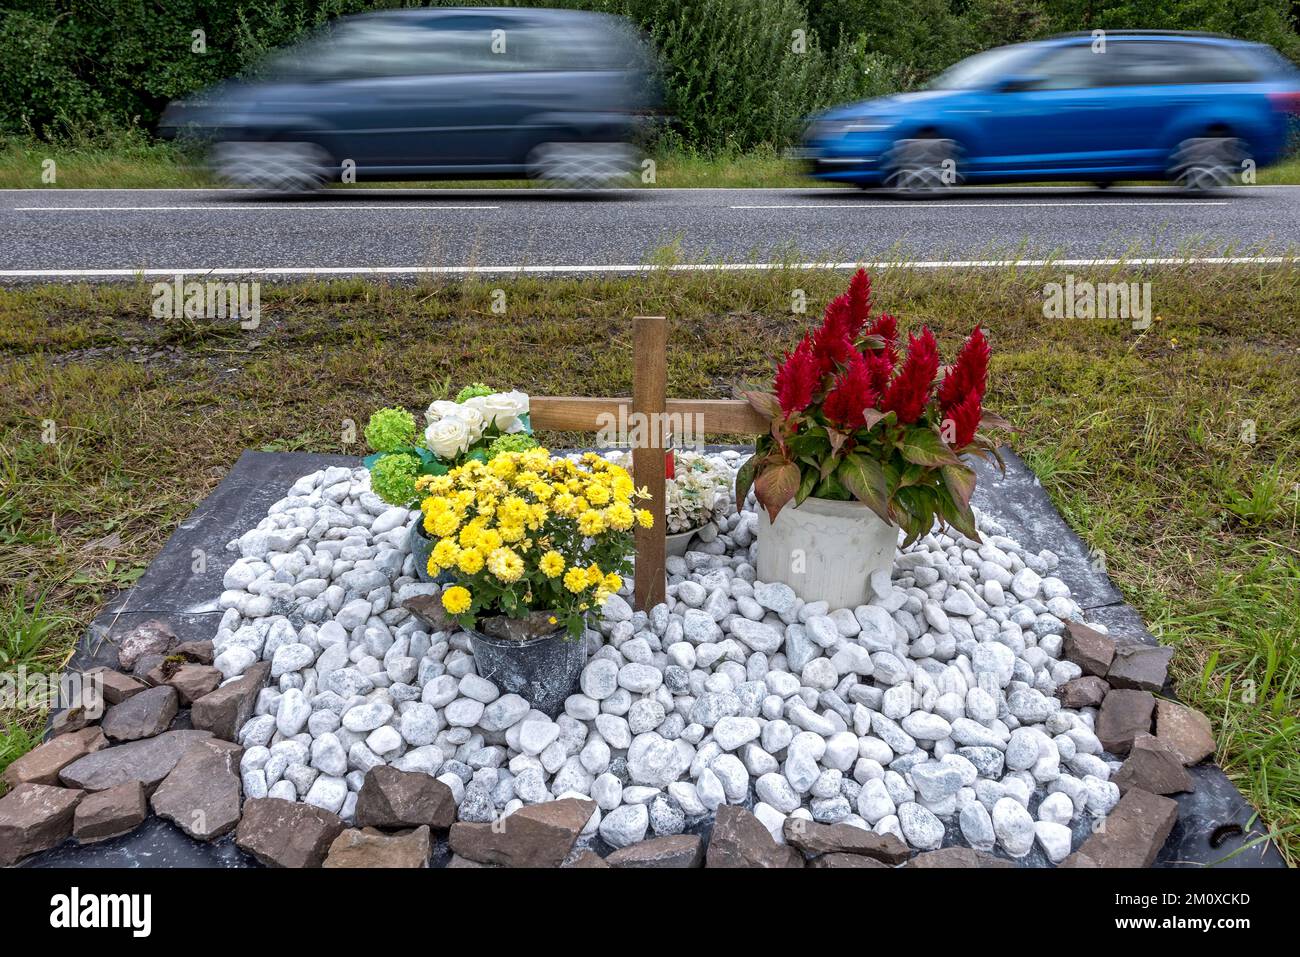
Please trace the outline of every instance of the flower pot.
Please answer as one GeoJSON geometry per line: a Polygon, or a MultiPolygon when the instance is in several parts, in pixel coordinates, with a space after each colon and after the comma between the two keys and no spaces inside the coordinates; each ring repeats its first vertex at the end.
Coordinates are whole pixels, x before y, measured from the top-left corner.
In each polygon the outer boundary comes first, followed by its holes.
{"type": "Polygon", "coordinates": [[[474,629],[466,629],[478,674],[492,681],[505,693],[514,693],[524,698],[536,709],[554,718],[562,711],[566,699],[574,692],[587,657],[585,638],[571,639],[563,627],[555,631],[520,641],[488,635],[474,629]]]}
{"type": "Polygon", "coordinates": [[[782,508],[773,524],[764,509],[759,507],[757,577],[762,582],[784,582],[807,602],[826,600],[831,609],[856,607],[871,602],[870,576],[877,570],[892,568],[897,549],[898,528],[881,520],[870,508],[857,502],[809,498],[797,508],[791,503],[782,508]]]}
{"type": "Polygon", "coordinates": [[[444,572],[435,578],[429,575],[427,566],[434,543],[422,527],[422,518],[417,518],[409,528],[407,538],[408,547],[415,558],[415,574],[417,579],[422,582],[432,582],[443,585],[451,583],[454,579],[450,572],[444,572]]]}
{"type": "Polygon", "coordinates": [[[666,547],[666,555],[683,556],[689,548],[691,542],[695,535],[703,529],[708,523],[677,533],[670,533],[665,535],[666,547]]]}

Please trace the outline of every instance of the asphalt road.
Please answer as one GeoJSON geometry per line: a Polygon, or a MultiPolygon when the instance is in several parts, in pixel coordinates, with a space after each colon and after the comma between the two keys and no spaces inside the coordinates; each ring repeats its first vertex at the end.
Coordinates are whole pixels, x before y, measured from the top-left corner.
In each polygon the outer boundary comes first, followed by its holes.
{"type": "Polygon", "coordinates": [[[905,261],[931,264],[999,260],[1278,256],[1300,250],[1300,187],[1241,187],[1213,196],[1186,195],[1164,188],[1090,189],[1060,188],[962,189],[928,200],[906,200],[849,190],[813,189],[625,190],[585,196],[563,191],[382,189],[329,191],[307,199],[265,200],[234,190],[0,190],[0,281],[102,279],[177,273],[267,271],[274,275],[317,273],[402,274],[526,269],[539,272],[635,270],[649,263],[714,264],[793,262],[835,263],[905,261]]]}

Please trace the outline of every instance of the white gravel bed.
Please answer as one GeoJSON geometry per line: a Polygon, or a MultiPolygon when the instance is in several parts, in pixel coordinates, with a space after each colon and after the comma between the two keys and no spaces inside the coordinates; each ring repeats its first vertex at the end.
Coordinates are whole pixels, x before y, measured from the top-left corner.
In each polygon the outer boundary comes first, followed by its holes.
{"type": "MultiPolygon", "coordinates": [[[[1093,732],[1096,709],[1066,710],[1053,694],[1081,668],[1061,658],[1063,619],[1083,620],[1051,552],[1029,553],[986,516],[978,516],[984,545],[936,531],[897,556],[892,575],[877,575],[872,604],[829,612],[824,603],[804,603],[786,585],[755,582],[756,517],[753,502],[706,531],[684,558],[668,558],[667,603],[637,614],[623,596],[612,597],[596,630],[587,631],[589,658],[578,689],[555,722],[476,675],[465,634],[429,631],[399,603],[438,587],[417,581],[405,538],[414,513],[387,505],[371,492],[366,469],[330,468],[302,477],[262,520],[228,546],[240,555],[225,576],[215,664],[230,679],[260,659],[272,662],[272,679],[240,734],[245,795],[304,801],[351,818],[365,771],[380,764],[432,774],[452,788],[462,820],[482,822],[558,796],[586,795],[599,805],[585,832],[619,848],[651,836],[679,833],[726,802],[748,806],[780,841],[786,816],[892,832],[920,851],[955,843],[1058,861],[1120,798],[1109,776],[1118,767],[1093,732]]],[[[741,454],[724,450],[717,459],[734,470],[741,454]]]]}

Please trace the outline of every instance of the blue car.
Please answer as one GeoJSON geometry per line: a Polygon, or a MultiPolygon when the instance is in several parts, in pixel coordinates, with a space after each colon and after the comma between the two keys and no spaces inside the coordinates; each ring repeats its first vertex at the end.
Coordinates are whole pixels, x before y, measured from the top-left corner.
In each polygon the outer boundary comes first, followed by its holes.
{"type": "Polygon", "coordinates": [[[921,194],[961,183],[1084,180],[1103,186],[1125,179],[1169,179],[1190,190],[1214,189],[1238,181],[1255,168],[1278,161],[1285,149],[1291,120],[1300,109],[1300,72],[1271,47],[1208,34],[1133,31],[1070,35],[992,49],[955,64],[925,89],[833,108],[810,122],[802,152],[815,178],[921,194]]]}
{"type": "Polygon", "coordinates": [[[221,180],[270,191],[305,191],[335,180],[531,177],[571,186],[593,187],[613,183],[637,167],[636,137],[660,103],[656,62],[648,45],[627,19],[585,11],[479,7],[393,10],[340,18],[318,33],[271,56],[244,76],[170,104],[159,123],[162,136],[200,138],[210,146],[210,163],[221,180]]]}

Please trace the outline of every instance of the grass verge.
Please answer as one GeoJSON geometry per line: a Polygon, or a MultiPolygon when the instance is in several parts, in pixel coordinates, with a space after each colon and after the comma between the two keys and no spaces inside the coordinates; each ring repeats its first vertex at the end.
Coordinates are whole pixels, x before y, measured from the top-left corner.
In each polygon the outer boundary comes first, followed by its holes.
{"type": "MultiPolygon", "coordinates": [[[[26,139],[0,138],[0,188],[197,188],[217,185],[198,159],[162,142],[147,142],[142,137],[107,146],[88,145],[54,146],[26,139]],[[50,183],[45,175],[48,161],[54,162],[55,182],[50,183]]],[[[798,162],[783,158],[777,150],[765,149],[744,153],[711,155],[685,151],[666,151],[656,156],[653,183],[631,183],[648,188],[793,188],[838,185],[810,179],[802,171],[798,162]]],[[[495,180],[361,183],[362,188],[543,188],[539,183],[525,179],[495,180]]],[[[1258,183],[1265,185],[1300,185],[1300,157],[1293,157],[1282,163],[1258,172],[1258,183]]]]}
{"type": "MultiPolygon", "coordinates": [[[[58,669],[82,630],[115,590],[127,586],[244,448],[359,452],[342,441],[348,426],[383,404],[422,408],[445,384],[481,380],[538,394],[627,394],[631,387],[630,315],[670,315],[669,381],[674,395],[726,396],[737,383],[769,376],[774,356],[794,343],[810,317],[789,312],[795,289],[805,290],[810,315],[844,284],[844,275],[818,271],[676,274],[655,271],[616,279],[457,281],[388,285],[352,280],[264,287],[261,326],[247,333],[231,320],[153,320],[148,285],[26,287],[0,291],[0,609],[9,660],[58,669]],[[506,314],[492,311],[496,288],[505,290],[506,314]]],[[[1043,284],[1065,280],[1058,268],[969,271],[888,270],[876,276],[876,301],[912,326],[927,321],[949,351],[976,321],[989,327],[995,350],[990,403],[1024,430],[1013,439],[1071,525],[1104,559],[1120,590],[1176,653],[1173,666],[1180,694],[1215,721],[1221,765],[1254,802],[1292,863],[1300,858],[1300,632],[1300,389],[1300,266],[1258,269],[1100,270],[1076,274],[1076,281],[1150,280],[1158,319],[1142,332],[1121,321],[1047,320],[1042,316],[1043,284]]],[[[10,711],[0,717],[0,767],[32,744],[41,715],[10,711]]]]}

